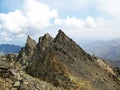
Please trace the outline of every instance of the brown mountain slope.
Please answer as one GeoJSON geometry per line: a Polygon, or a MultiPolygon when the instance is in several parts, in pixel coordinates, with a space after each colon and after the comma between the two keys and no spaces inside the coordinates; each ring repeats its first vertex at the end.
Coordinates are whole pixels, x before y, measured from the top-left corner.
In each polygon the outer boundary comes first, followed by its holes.
{"type": "Polygon", "coordinates": [[[18,56],[13,55],[3,56],[0,59],[0,85],[4,87],[1,87],[0,90],[4,90],[5,87],[8,88],[2,83],[4,82],[8,84],[9,88],[5,90],[120,90],[120,72],[119,68],[117,68],[113,69],[108,63],[101,59],[94,56],[92,56],[88,54],[71,39],[67,36],[60,30],[59,29],[58,35],[54,38],[52,38],[49,34],[45,34],[45,35],[39,38],[39,40],[38,44],[34,43],[36,42],[29,37],[28,36],[27,42],[25,46],[20,52],[18,56]]]}
{"type": "Polygon", "coordinates": [[[93,57],[88,54],[77,45],[73,40],[68,37],[60,30],[56,38],[52,39],[50,35],[47,36],[49,37],[43,36],[43,40],[39,40],[39,43],[41,44],[37,44],[35,52],[38,51],[36,52],[41,51],[38,53],[34,53],[33,57],[32,57],[31,61],[25,71],[34,77],[39,78],[52,84],[57,87],[57,86],[64,87],[64,88],[69,90],[70,89],[78,89],[83,90],[81,89],[88,90],[116,90],[120,88],[120,87],[119,83],[115,83],[117,82],[110,77],[116,77],[116,75],[111,67],[105,63],[105,62],[100,59],[93,57]],[[40,49],[44,47],[44,51],[40,49]],[[43,44],[45,45],[40,45],[43,44]]]}

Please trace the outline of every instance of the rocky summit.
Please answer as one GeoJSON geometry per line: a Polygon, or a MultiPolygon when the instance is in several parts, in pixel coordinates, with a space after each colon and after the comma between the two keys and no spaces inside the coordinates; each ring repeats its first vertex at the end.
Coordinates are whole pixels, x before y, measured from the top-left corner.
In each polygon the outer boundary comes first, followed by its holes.
{"type": "Polygon", "coordinates": [[[40,37],[38,43],[37,43],[28,36],[25,46],[21,50],[18,55],[11,54],[2,56],[0,58],[0,90],[120,90],[120,69],[116,67],[116,68],[111,67],[107,62],[95,56],[92,56],[87,53],[61,30],[60,30],[55,38],[52,38],[48,33],[43,36],[40,37]]]}

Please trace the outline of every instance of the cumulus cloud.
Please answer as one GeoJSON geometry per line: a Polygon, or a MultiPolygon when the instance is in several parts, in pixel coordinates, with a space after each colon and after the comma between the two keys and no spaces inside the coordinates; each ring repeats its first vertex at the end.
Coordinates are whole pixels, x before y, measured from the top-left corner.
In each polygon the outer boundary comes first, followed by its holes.
{"type": "Polygon", "coordinates": [[[71,37],[75,39],[73,40],[80,41],[82,38],[82,40],[86,39],[86,40],[90,39],[89,40],[91,39],[94,40],[100,39],[99,40],[103,39],[102,40],[112,39],[120,36],[119,34],[120,32],[119,30],[113,29],[113,22],[111,25],[111,22],[106,19],[102,17],[98,17],[94,18],[91,16],[89,16],[87,17],[83,19],[84,18],[68,17],[63,19],[57,18],[54,23],[58,25],[62,25],[60,26],[65,28],[63,29],[67,30],[65,32],[71,37]]]}
{"type": "Polygon", "coordinates": [[[15,12],[11,12],[7,14],[1,13],[0,16],[0,20],[2,29],[6,30],[13,34],[17,34],[21,33],[22,29],[22,28],[26,26],[27,21],[25,16],[23,16],[23,13],[18,10],[13,11],[15,12]]]}
{"type": "Polygon", "coordinates": [[[58,13],[56,9],[51,10],[49,6],[39,2],[40,1],[34,0],[25,0],[24,10],[26,18],[27,18],[28,22],[28,27],[31,26],[29,27],[34,27],[40,29],[48,26],[51,25],[50,19],[51,20],[52,18],[56,18],[58,15],[58,13]]]}
{"type": "Polygon", "coordinates": [[[65,25],[67,26],[74,27],[83,28],[84,26],[84,22],[80,19],[78,19],[74,17],[67,17],[64,21],[65,25]]]}
{"type": "Polygon", "coordinates": [[[63,20],[59,18],[57,18],[54,20],[54,24],[58,25],[62,25],[63,24],[63,20]]]}
{"type": "MultiPolygon", "coordinates": [[[[117,21],[118,24],[120,23],[120,17],[119,19],[120,13],[120,9],[119,0],[101,0],[103,1],[97,0],[91,0],[93,1],[85,0],[69,0],[69,4],[68,5],[68,1],[62,0],[53,0],[52,2],[49,0],[48,1],[44,0],[24,0],[24,5],[23,3],[22,9],[18,9],[14,11],[6,13],[0,13],[0,38],[2,38],[2,41],[9,41],[14,40],[20,38],[26,37],[27,34],[34,36],[32,37],[37,36],[36,34],[45,32],[57,32],[56,26],[64,29],[66,33],[67,33],[72,36],[73,35],[74,36],[78,35],[77,38],[86,35],[85,37],[93,37],[93,36],[97,37],[98,36],[96,35],[101,36],[100,34],[106,35],[107,37],[107,33],[110,37],[114,31],[111,31],[117,27],[116,29],[120,29],[119,28],[119,25],[117,25],[116,22],[117,21]],[[81,13],[83,15],[84,12],[85,16],[81,17],[81,13]],[[45,4],[41,3],[41,1],[46,3],[47,1],[47,4],[45,4]],[[111,21],[111,17],[107,17],[107,15],[113,17],[111,21]],[[91,7],[94,9],[95,6],[95,10],[92,10],[91,11],[91,7]],[[105,14],[99,14],[98,12],[103,13],[105,14]],[[65,16],[69,14],[71,15],[67,16],[65,16]],[[54,31],[51,31],[51,27],[52,29],[54,31]],[[60,15],[58,12],[59,9],[60,15]],[[50,6],[46,5],[49,4],[50,6]],[[72,5],[72,7],[69,6],[72,5]],[[75,13],[72,12],[76,11],[75,12],[75,13]],[[117,20],[115,21],[113,21],[113,20],[117,20]],[[53,9],[56,8],[58,9],[53,9]],[[89,8],[90,6],[90,10],[89,8]],[[62,14],[61,12],[62,10],[62,14]]],[[[118,34],[118,31],[116,30],[117,33],[114,33],[114,37],[116,35],[120,36],[118,34]]]]}
{"type": "Polygon", "coordinates": [[[89,16],[84,20],[81,18],[72,17],[68,17],[64,19],[56,18],[54,22],[55,24],[60,25],[64,25],[69,27],[82,28],[92,28],[96,27],[96,23],[94,19],[95,18],[93,18],[89,16]]]}
{"type": "Polygon", "coordinates": [[[2,41],[6,41],[7,42],[12,40],[11,36],[10,38],[7,32],[1,32],[0,34],[2,37],[0,39],[2,41]]]}
{"type": "MultiPolygon", "coordinates": [[[[5,31],[6,33],[6,34],[2,32],[1,35],[5,37],[12,37],[10,36],[22,37],[26,35],[24,34],[34,34],[42,29],[51,25],[51,20],[57,17],[58,15],[58,13],[56,9],[50,9],[50,7],[49,6],[42,3],[37,0],[25,0],[23,8],[21,10],[17,10],[10,12],[6,14],[7,13],[0,13],[0,31],[5,31]]],[[[4,40],[12,40],[7,38],[7,39],[4,40]]]]}
{"type": "Polygon", "coordinates": [[[88,16],[86,19],[86,22],[85,23],[88,28],[94,27],[92,28],[96,27],[96,23],[94,19],[92,17],[88,16]]]}

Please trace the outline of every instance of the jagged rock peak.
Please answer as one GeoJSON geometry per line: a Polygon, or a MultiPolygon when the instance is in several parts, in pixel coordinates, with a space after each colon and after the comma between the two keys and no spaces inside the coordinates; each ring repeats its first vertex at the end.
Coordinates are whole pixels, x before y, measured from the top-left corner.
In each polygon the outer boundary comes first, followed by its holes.
{"type": "Polygon", "coordinates": [[[46,38],[51,38],[50,34],[48,33],[47,33],[43,36],[46,38]]]}
{"type": "Polygon", "coordinates": [[[34,40],[28,35],[25,47],[29,47],[28,46],[33,49],[34,47],[35,49],[36,44],[35,40],[34,40]]]}
{"type": "Polygon", "coordinates": [[[62,36],[66,36],[64,32],[60,29],[59,30],[57,36],[58,37],[62,36]]]}
{"type": "Polygon", "coordinates": [[[34,40],[28,35],[26,42],[25,47],[22,48],[18,55],[17,60],[18,61],[20,61],[22,63],[25,61],[25,62],[29,60],[25,60],[27,59],[31,57],[33,55],[35,47],[36,47],[37,43],[34,41],[36,40],[34,40]]]}
{"type": "Polygon", "coordinates": [[[53,40],[53,39],[47,32],[45,35],[39,38],[39,41],[37,45],[37,48],[40,52],[42,50],[43,51],[48,47],[53,40]]]}
{"type": "Polygon", "coordinates": [[[58,33],[54,40],[55,42],[58,41],[60,42],[61,40],[61,42],[66,41],[72,40],[60,29],[59,29],[58,33]]]}
{"type": "Polygon", "coordinates": [[[103,60],[96,57],[88,54],[81,48],[71,39],[67,36],[60,29],[58,33],[58,34],[54,40],[49,34],[46,34],[39,39],[39,43],[35,46],[35,40],[33,40],[28,36],[27,42],[25,47],[23,47],[18,56],[17,58],[16,55],[12,55],[4,56],[0,57],[0,90],[52,90],[120,90],[120,69],[118,68],[113,69],[113,68],[106,64],[103,60]],[[32,45],[31,46],[32,43],[35,48],[31,49],[32,45]]]}
{"type": "Polygon", "coordinates": [[[37,43],[43,43],[41,42],[48,41],[50,39],[54,39],[49,35],[51,34],[46,33],[46,35],[45,33],[43,37],[42,35],[39,39],[39,42],[37,43]]]}
{"type": "Polygon", "coordinates": [[[58,34],[61,35],[65,35],[65,33],[60,29],[59,28],[58,34]]]}

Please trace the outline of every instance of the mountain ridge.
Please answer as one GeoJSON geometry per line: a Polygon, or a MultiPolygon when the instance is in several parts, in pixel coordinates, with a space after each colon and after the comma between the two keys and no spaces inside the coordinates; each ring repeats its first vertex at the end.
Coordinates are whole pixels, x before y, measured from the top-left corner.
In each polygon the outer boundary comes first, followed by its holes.
{"type": "MultiPolygon", "coordinates": [[[[119,68],[113,69],[108,63],[101,59],[95,56],[92,56],[86,52],[70,38],[61,30],[59,30],[57,36],[53,39],[49,34],[45,34],[45,35],[40,37],[38,43],[37,43],[32,39],[28,36],[28,38],[26,42],[25,47],[23,47],[17,56],[11,55],[10,54],[8,58],[6,55],[1,57],[0,60],[4,60],[5,61],[0,63],[1,68],[0,69],[0,78],[4,78],[1,74],[3,74],[7,75],[9,81],[13,82],[12,86],[10,82],[5,82],[10,84],[12,88],[16,88],[16,90],[32,90],[36,89],[45,90],[47,89],[43,88],[44,84],[46,88],[50,88],[53,90],[119,90],[120,86],[120,79],[119,68]],[[9,64],[10,62],[10,66],[6,69],[5,64],[5,62],[9,64]],[[29,78],[24,78],[27,76],[29,78]],[[47,86],[46,82],[47,83],[49,84],[47,86]],[[45,82],[45,84],[42,83],[45,82]]],[[[1,83],[2,84],[0,80],[0,84],[2,87],[1,83]]]]}
{"type": "MultiPolygon", "coordinates": [[[[88,54],[81,48],[71,39],[66,36],[60,29],[57,35],[54,39],[47,43],[50,43],[50,47],[49,44],[47,44],[45,45],[48,45],[44,51],[38,54],[34,55],[31,61],[32,64],[28,64],[26,71],[28,73],[34,77],[36,77],[44,80],[50,83],[51,83],[56,86],[60,86],[66,88],[66,89],[70,89],[75,88],[73,89],[84,88],[89,89],[91,88],[86,88],[89,87],[91,87],[87,81],[87,79],[91,80],[91,78],[94,78],[99,76],[93,75],[93,72],[96,73],[94,72],[99,73],[95,71],[98,70],[100,73],[100,71],[105,69],[108,72],[114,75],[115,75],[114,72],[110,66],[106,64],[100,59],[101,60],[97,59],[97,60],[88,54]],[[102,62],[102,65],[105,65],[105,67],[99,68],[97,68],[102,62]],[[84,85],[82,87],[78,84],[84,84],[89,85],[86,87],[84,85]],[[93,68],[96,68],[96,69],[97,70],[93,70],[93,68]],[[86,65],[90,65],[89,67],[87,66],[86,68],[86,65]],[[78,82],[82,80],[84,82],[78,82]],[[81,71],[80,69],[81,67],[81,71]],[[109,68],[106,68],[107,67],[109,68]]],[[[104,88],[107,90],[106,86],[104,85],[104,88]]],[[[104,81],[100,81],[102,82],[105,84],[105,82],[104,81]]],[[[40,48],[39,51],[41,51],[40,48]]],[[[106,84],[106,85],[110,86],[107,84],[106,84]]],[[[108,77],[107,75],[106,77],[108,77]]],[[[46,40],[47,42],[47,39],[46,40]]]]}
{"type": "Polygon", "coordinates": [[[11,44],[0,44],[0,49],[1,55],[13,53],[18,53],[22,47],[17,45],[11,44]]]}
{"type": "Polygon", "coordinates": [[[119,53],[120,49],[120,39],[116,39],[118,40],[104,41],[98,41],[92,42],[88,44],[83,45],[83,47],[88,53],[93,54],[101,58],[106,59],[109,63],[115,67],[118,66],[120,66],[120,51],[119,53]]]}

